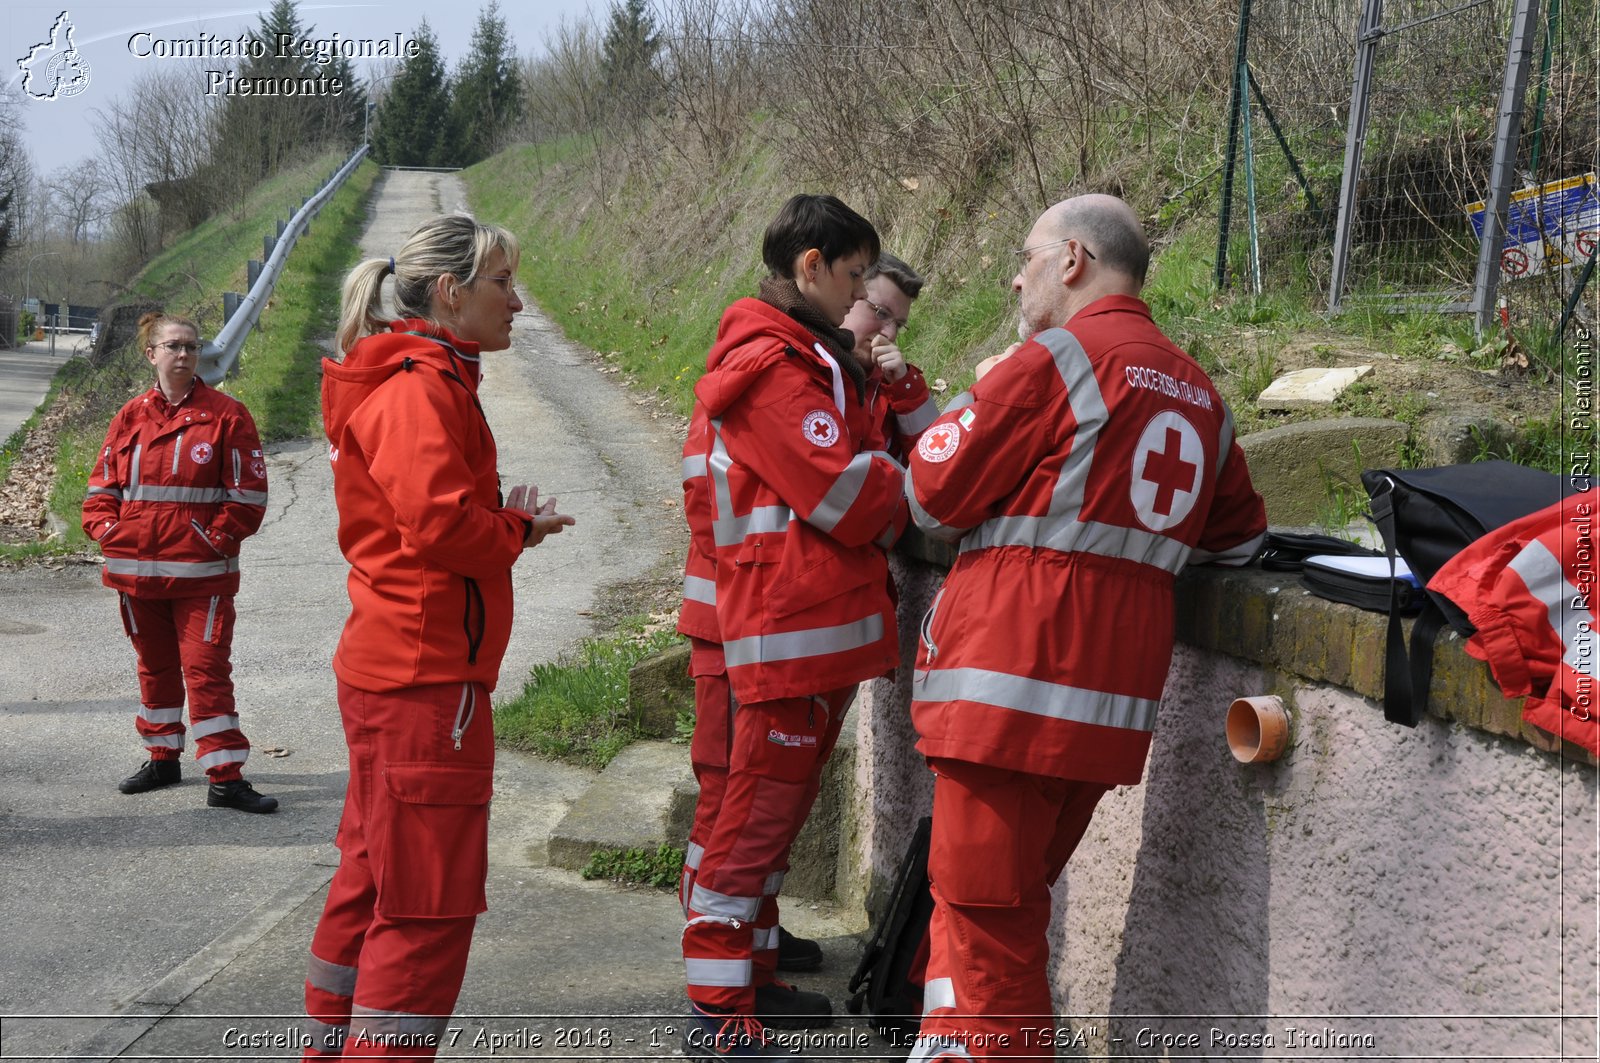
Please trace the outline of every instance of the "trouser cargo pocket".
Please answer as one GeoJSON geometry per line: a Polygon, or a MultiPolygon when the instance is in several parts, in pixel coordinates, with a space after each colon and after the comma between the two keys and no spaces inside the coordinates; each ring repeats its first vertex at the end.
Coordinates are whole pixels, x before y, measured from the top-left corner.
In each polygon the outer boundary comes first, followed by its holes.
{"type": "Polygon", "coordinates": [[[474,766],[423,762],[393,762],[383,770],[389,815],[383,830],[382,857],[377,872],[377,909],[386,916],[401,918],[449,918],[475,915],[486,910],[487,838],[488,808],[492,790],[492,763],[474,766]]]}

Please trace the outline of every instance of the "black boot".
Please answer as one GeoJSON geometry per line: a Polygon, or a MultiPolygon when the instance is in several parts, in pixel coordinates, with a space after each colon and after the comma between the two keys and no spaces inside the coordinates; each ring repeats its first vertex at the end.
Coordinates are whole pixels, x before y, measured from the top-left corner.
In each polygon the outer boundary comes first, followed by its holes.
{"type": "Polygon", "coordinates": [[[774,1029],[797,1029],[827,1027],[833,1022],[831,1003],[823,993],[806,991],[780,980],[757,988],[755,992],[755,1017],[761,1023],[774,1029]]]}
{"type": "Polygon", "coordinates": [[[780,925],[776,968],[785,971],[811,971],[820,968],[823,962],[823,952],[817,941],[801,938],[793,935],[780,925]]]}
{"type": "Polygon", "coordinates": [[[124,794],[136,794],[177,784],[181,781],[181,771],[179,761],[175,759],[156,760],[152,758],[139,768],[136,772],[119,783],[118,790],[124,794]]]}
{"type": "Polygon", "coordinates": [[[241,778],[220,783],[211,783],[208,790],[207,803],[209,807],[225,807],[252,813],[271,813],[278,809],[278,799],[259,794],[250,783],[241,778]]]}

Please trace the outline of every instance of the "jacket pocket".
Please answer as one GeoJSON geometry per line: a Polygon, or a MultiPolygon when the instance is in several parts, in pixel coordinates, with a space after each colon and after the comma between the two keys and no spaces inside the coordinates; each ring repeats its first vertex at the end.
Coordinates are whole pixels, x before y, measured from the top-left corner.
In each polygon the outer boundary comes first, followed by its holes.
{"type": "Polygon", "coordinates": [[[769,590],[766,596],[767,613],[774,617],[786,617],[803,611],[872,583],[887,586],[887,561],[882,553],[873,548],[845,549],[821,533],[802,531],[806,526],[797,524],[791,526],[789,543],[781,562],[769,578],[769,590]]]}
{"type": "Polygon", "coordinates": [[[380,834],[383,847],[377,870],[378,888],[377,909],[385,915],[400,918],[454,918],[475,915],[486,910],[488,804],[492,793],[492,763],[463,767],[432,762],[394,762],[385,767],[384,782],[389,800],[380,834]]]}
{"type": "Polygon", "coordinates": [[[205,528],[197,519],[191,518],[189,522],[191,528],[209,551],[221,559],[231,556],[216,546],[211,540],[205,528]]]}

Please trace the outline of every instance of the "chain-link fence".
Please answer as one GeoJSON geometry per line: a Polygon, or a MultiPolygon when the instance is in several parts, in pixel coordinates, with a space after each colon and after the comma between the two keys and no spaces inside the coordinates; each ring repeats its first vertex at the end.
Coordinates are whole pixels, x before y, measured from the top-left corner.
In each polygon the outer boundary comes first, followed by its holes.
{"type": "MultiPolygon", "coordinates": [[[[1488,196],[1515,3],[1511,0],[1396,0],[1380,5],[1298,0],[1254,0],[1248,21],[1249,92],[1227,208],[1228,228],[1220,280],[1269,290],[1300,286],[1343,308],[1467,310],[1471,303],[1480,242],[1473,212],[1488,196]],[[1348,201],[1349,242],[1342,287],[1333,293],[1333,250],[1358,54],[1364,32],[1372,47],[1360,165],[1348,201]],[[1380,16],[1374,31],[1362,18],[1376,7],[1380,16]]],[[[1571,179],[1570,190],[1598,166],[1596,5],[1549,0],[1536,14],[1520,135],[1513,147],[1514,189],[1571,179]]],[[[1556,242],[1518,251],[1530,232],[1516,225],[1517,205],[1533,198],[1531,192],[1513,201],[1509,245],[1499,288],[1522,319],[1554,325],[1578,276],[1571,245],[1586,246],[1577,231],[1567,232],[1565,255],[1556,242]]],[[[1582,221],[1568,209],[1567,230],[1582,221]]]]}

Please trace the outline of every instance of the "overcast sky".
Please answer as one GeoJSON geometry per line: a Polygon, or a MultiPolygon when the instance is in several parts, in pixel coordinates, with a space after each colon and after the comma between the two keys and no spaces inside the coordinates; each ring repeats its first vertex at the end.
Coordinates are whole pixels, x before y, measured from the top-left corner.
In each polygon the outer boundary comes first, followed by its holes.
{"type": "MultiPolygon", "coordinates": [[[[17,64],[36,45],[48,40],[56,19],[65,9],[75,29],[74,44],[88,67],[88,83],[77,95],[45,101],[25,99],[20,103],[35,171],[44,177],[58,176],[80,160],[99,153],[92,122],[93,111],[116,99],[141,74],[162,69],[162,59],[134,57],[129,40],[142,31],[160,39],[194,39],[203,33],[232,38],[258,24],[260,11],[270,6],[270,0],[230,4],[226,0],[149,3],[108,2],[43,4],[26,0],[7,0],[4,16],[6,86],[15,93],[23,79],[17,64]]],[[[380,3],[299,3],[301,23],[314,26],[313,38],[392,39],[396,32],[408,37],[426,15],[448,65],[453,67],[466,51],[479,10],[487,0],[450,4],[427,3],[422,0],[386,0],[380,3]]],[[[563,19],[583,18],[592,4],[599,13],[608,9],[608,0],[501,0],[500,9],[520,55],[538,52],[563,19]]],[[[44,68],[49,57],[41,52],[35,66],[44,68]]],[[[220,59],[206,65],[229,66],[230,60],[220,59]]],[[[137,46],[149,51],[146,37],[137,46]]],[[[365,64],[357,60],[357,69],[365,73],[365,64]]]]}

